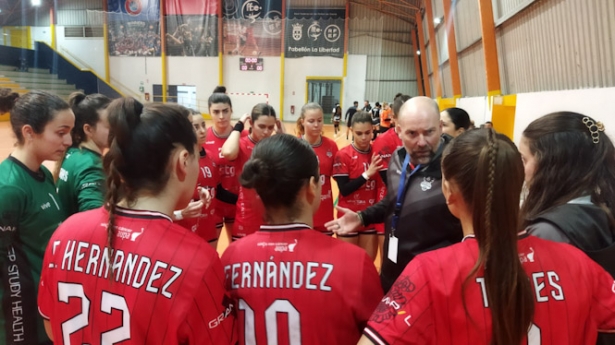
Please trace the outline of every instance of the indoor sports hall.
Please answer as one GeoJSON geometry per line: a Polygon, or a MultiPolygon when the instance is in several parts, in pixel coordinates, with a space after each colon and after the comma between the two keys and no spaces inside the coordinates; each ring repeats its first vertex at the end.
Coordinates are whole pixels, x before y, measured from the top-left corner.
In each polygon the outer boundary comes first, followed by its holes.
{"type": "MultiPolygon", "coordinates": [[[[213,260],[225,270],[219,276],[232,300],[240,301],[237,319],[258,330],[227,331],[228,304],[208,327],[229,333],[217,343],[266,344],[346,344],[329,333],[311,338],[291,325],[299,319],[285,303],[273,312],[274,328],[255,317],[242,287],[253,278],[237,253],[260,234],[278,226],[271,210],[298,211],[299,206],[274,204],[241,174],[280,171],[268,184],[287,194],[296,187],[280,188],[299,163],[307,167],[312,155],[282,169],[275,164],[291,163],[293,157],[253,167],[261,147],[283,132],[311,145],[319,165],[318,197],[298,188],[305,200],[320,199],[325,216],[306,227],[362,250],[352,258],[366,256],[381,278],[371,295],[378,297],[348,343],[371,344],[615,344],[615,315],[615,298],[588,283],[578,291],[592,292],[602,304],[583,315],[569,305],[552,305],[548,315],[569,313],[566,320],[584,320],[581,337],[567,324],[570,338],[562,338],[565,329],[543,327],[544,315],[540,302],[585,301],[581,293],[564,300],[565,275],[533,266],[538,249],[578,261],[586,280],[615,287],[609,274],[615,275],[615,120],[610,103],[615,97],[615,0],[0,0],[0,163],[0,255],[0,344],[16,344],[29,333],[38,338],[29,343],[51,344],[50,332],[38,314],[58,307],[42,303],[38,285],[57,263],[47,262],[55,228],[93,206],[70,212],[55,201],[68,174],[63,165],[82,148],[93,151],[98,181],[82,182],[81,189],[96,185],[95,210],[115,202],[126,215],[132,210],[123,202],[137,195],[127,185],[131,172],[102,168],[107,153],[123,164],[119,141],[99,132],[91,115],[105,123],[105,128],[129,141],[135,132],[134,121],[122,126],[101,118],[126,119],[134,114],[186,112],[195,128],[200,167],[197,187],[185,208],[161,215],[190,230],[219,254],[213,260]],[[494,312],[493,324],[475,325],[469,300],[430,300],[413,306],[415,288],[439,285],[450,295],[456,286],[474,285],[484,299],[471,300],[494,312]],[[40,236],[34,229],[46,219],[36,213],[13,214],[39,202],[18,193],[35,188],[14,177],[6,162],[49,184],[38,193],[54,200],[40,206],[44,212],[55,203],[59,212],[40,236]],[[410,321],[421,307],[435,314],[448,303],[464,309],[452,310],[441,324],[410,321]],[[44,133],[59,113],[76,119],[80,141],[75,143],[75,130],[44,133]],[[519,230],[507,249],[494,231],[504,217],[519,230]],[[451,278],[438,273],[464,266],[460,247],[472,255],[471,269],[451,278]],[[563,256],[550,242],[565,242],[577,248],[563,256]],[[24,291],[30,302],[10,301],[12,291],[24,291]],[[213,235],[204,235],[198,230],[206,216],[213,235]],[[21,255],[28,258],[27,269],[10,265],[21,255]],[[61,152],[44,153],[45,145],[63,145],[61,152]],[[490,259],[502,274],[484,273],[490,259]],[[519,258],[521,265],[505,264],[504,256],[519,258]],[[467,166],[448,157],[465,154],[467,166]],[[105,199],[106,190],[117,190],[117,199],[105,199]],[[504,159],[512,159],[507,169],[499,170],[504,159]],[[317,148],[328,143],[334,147],[319,153],[317,148]],[[515,203],[508,215],[497,213],[515,203]],[[417,333],[395,334],[405,327],[417,333]],[[29,309],[30,319],[16,319],[29,309]]],[[[81,328],[53,324],[43,315],[62,343],[92,341],[78,336],[81,328]]],[[[258,242],[259,249],[273,250],[271,257],[291,254],[298,243],[269,240],[258,242]]],[[[129,336],[108,344],[155,343],[129,336]]],[[[119,260],[111,245],[98,251],[119,260]]],[[[123,235],[136,240],[144,232],[123,235]]],[[[320,294],[304,299],[326,301],[320,294]]],[[[125,150],[143,147],[132,142],[125,150]]],[[[117,233],[110,229],[108,245],[117,233]]],[[[179,176],[175,190],[183,186],[179,176]]]]}

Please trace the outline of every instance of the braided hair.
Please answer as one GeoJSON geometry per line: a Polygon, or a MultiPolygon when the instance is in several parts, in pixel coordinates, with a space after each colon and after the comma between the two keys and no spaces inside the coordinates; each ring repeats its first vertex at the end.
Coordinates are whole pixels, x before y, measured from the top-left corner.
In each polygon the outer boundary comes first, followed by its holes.
{"type": "MultiPolygon", "coordinates": [[[[463,297],[469,284],[479,283],[479,279],[484,279],[488,307],[491,311],[492,321],[492,345],[520,344],[525,336],[533,318],[534,310],[533,290],[520,262],[517,246],[519,226],[519,198],[524,178],[524,171],[520,155],[515,146],[506,136],[497,133],[491,128],[462,133],[445,150],[442,162],[442,170],[446,179],[457,186],[464,201],[472,213],[472,222],[479,250],[479,255],[476,263],[465,279],[462,288],[463,297]],[[483,277],[477,277],[481,269],[484,269],[483,277]]],[[[469,317],[464,297],[463,302],[466,313],[469,317]]]]}

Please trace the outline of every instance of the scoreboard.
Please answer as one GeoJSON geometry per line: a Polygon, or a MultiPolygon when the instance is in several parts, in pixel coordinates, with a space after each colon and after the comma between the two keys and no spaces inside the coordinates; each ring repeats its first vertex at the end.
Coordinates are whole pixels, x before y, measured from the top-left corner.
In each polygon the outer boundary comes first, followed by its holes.
{"type": "Polygon", "coordinates": [[[241,57],[239,61],[240,61],[240,70],[243,71],[263,71],[263,58],[253,57],[241,57]]]}

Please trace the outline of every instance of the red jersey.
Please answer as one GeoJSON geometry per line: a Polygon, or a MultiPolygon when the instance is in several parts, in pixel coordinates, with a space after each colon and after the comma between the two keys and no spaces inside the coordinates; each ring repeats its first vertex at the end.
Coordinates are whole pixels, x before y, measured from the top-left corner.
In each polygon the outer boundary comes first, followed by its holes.
{"type": "MultiPolygon", "coordinates": [[[[251,189],[240,187],[234,226],[232,235],[234,239],[242,238],[257,231],[264,222],[263,217],[265,213],[265,209],[263,204],[255,189],[251,189]]],[[[256,144],[249,135],[240,139],[239,144],[239,152],[235,161],[239,177],[245,164],[249,159],[256,144]]]]}
{"type": "MultiPolygon", "coordinates": [[[[358,178],[367,170],[371,162],[372,156],[372,150],[366,151],[360,151],[351,144],[339,150],[336,156],[333,171],[333,176],[347,176],[351,180],[358,178]]],[[[366,181],[359,189],[347,196],[340,195],[338,205],[350,209],[355,212],[364,210],[368,207],[375,204],[378,196],[377,181],[380,178],[376,173],[371,179],[366,181]]]]}
{"type": "Polygon", "coordinates": [[[331,178],[333,174],[333,169],[334,161],[338,151],[337,144],[332,140],[321,135],[321,143],[312,146],[318,158],[320,170],[320,182],[322,186],[321,193],[321,202],[319,208],[314,216],[314,228],[319,231],[323,232],[327,232],[324,224],[334,219],[333,214],[333,203],[331,178]]]}
{"type": "Polygon", "coordinates": [[[291,225],[262,226],[260,231],[231,244],[222,256],[227,289],[238,304],[238,316],[240,344],[356,344],[359,339],[361,330],[383,294],[374,264],[361,248],[324,235],[311,229],[306,224],[289,224],[291,225]]]}
{"type": "Polygon", "coordinates": [[[158,212],[140,211],[117,208],[115,216],[116,232],[111,256],[106,248],[108,212],[100,208],[74,215],[64,222],[52,236],[46,250],[39,289],[38,302],[41,315],[51,323],[55,344],[188,344],[230,344],[234,342],[232,304],[224,289],[222,268],[216,252],[196,235],[173,223],[169,217],[158,212]]]}
{"type": "MultiPolygon", "coordinates": [[[[235,161],[230,161],[224,158],[221,153],[221,149],[223,145],[228,137],[221,137],[216,134],[212,127],[207,127],[207,139],[204,145],[203,145],[206,150],[211,152],[214,163],[216,164],[219,170],[219,176],[222,187],[231,193],[238,194],[239,190],[239,184],[236,172],[235,161]]],[[[247,136],[247,132],[245,130],[241,135],[242,137],[247,136]]]]}
{"type": "Polygon", "coordinates": [[[209,207],[203,206],[200,217],[190,218],[186,218],[176,223],[194,232],[206,241],[210,242],[217,240],[218,236],[216,225],[217,221],[215,217],[215,210],[216,202],[215,198],[216,192],[216,188],[219,183],[219,172],[217,166],[213,161],[213,154],[203,148],[200,153],[199,164],[199,174],[197,182],[197,186],[193,195],[193,200],[197,201],[201,199],[198,191],[199,187],[206,189],[212,197],[212,201],[209,207]]]}
{"type": "MultiPolygon", "coordinates": [[[[484,286],[483,269],[479,270],[477,277],[467,284],[465,293],[466,313],[461,299],[463,282],[478,258],[478,244],[474,238],[452,246],[419,255],[410,262],[373,314],[364,333],[376,344],[405,344],[472,345],[489,344],[491,336],[491,318],[484,286]]],[[[535,292],[535,315],[527,337],[522,344],[537,345],[582,344],[596,345],[597,330],[615,330],[615,282],[608,273],[579,250],[568,245],[528,236],[518,241],[519,258],[535,292]]]]}
{"type": "Polygon", "coordinates": [[[380,135],[376,139],[373,143],[372,148],[373,153],[381,156],[382,162],[382,170],[388,170],[389,162],[393,153],[398,147],[402,146],[402,142],[395,130],[391,129],[380,135]]]}

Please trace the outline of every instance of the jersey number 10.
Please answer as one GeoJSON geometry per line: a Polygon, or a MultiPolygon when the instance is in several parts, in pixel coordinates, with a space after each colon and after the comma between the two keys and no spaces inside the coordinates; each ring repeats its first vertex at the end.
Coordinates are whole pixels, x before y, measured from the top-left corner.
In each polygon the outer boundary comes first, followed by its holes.
{"type": "MultiPolygon", "coordinates": [[[[68,304],[71,297],[81,299],[81,312],[73,317],[65,321],[61,324],[63,343],[67,345],[71,344],[70,339],[70,335],[88,326],[89,322],[90,299],[86,296],[82,284],[68,283],[58,282],[58,293],[59,301],[68,304]]],[[[118,295],[103,291],[101,301],[100,312],[111,315],[113,309],[118,310],[122,312],[122,324],[115,328],[101,333],[101,344],[115,344],[130,339],[130,315],[127,304],[123,296],[118,295]]]]}
{"type": "MultiPolygon", "coordinates": [[[[301,338],[300,315],[297,309],[293,306],[291,302],[287,300],[277,299],[265,311],[265,320],[267,344],[277,344],[278,334],[277,313],[286,313],[288,316],[289,345],[301,345],[301,338]]],[[[243,310],[245,314],[244,335],[246,345],[253,345],[257,344],[256,340],[255,325],[255,318],[254,311],[243,299],[239,299],[239,310],[243,310]]]]}

